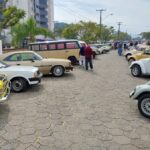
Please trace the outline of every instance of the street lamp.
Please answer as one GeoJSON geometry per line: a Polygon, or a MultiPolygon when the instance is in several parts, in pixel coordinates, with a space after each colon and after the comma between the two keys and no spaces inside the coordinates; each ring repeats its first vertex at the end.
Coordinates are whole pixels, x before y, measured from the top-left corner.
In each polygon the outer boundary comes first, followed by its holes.
{"type": "Polygon", "coordinates": [[[103,19],[103,21],[109,17],[109,16],[113,16],[113,13],[109,14],[103,19]]]}

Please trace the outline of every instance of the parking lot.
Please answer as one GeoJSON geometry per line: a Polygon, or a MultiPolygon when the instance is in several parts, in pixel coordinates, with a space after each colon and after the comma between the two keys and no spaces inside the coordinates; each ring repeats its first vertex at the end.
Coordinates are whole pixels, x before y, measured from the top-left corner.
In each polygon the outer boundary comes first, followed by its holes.
{"type": "Polygon", "coordinates": [[[150,121],[140,115],[137,106],[137,102],[129,98],[129,94],[137,84],[141,84],[149,81],[149,78],[135,78],[131,75],[125,58],[118,56],[116,51],[111,51],[110,53],[103,55],[99,55],[95,61],[94,59],[94,70],[86,71],[78,66],[75,67],[73,72],[67,74],[60,78],[49,76],[44,77],[40,85],[29,88],[25,93],[12,93],[10,96],[9,101],[2,104],[0,104],[0,148],[3,150],[135,150],[139,149],[146,150],[150,150],[150,121]]]}

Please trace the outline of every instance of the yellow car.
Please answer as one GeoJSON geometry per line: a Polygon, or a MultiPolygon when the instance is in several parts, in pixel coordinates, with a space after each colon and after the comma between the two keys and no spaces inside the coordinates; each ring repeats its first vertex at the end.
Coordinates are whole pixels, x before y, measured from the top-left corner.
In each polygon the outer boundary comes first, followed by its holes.
{"type": "Polygon", "coordinates": [[[148,50],[147,50],[140,52],[136,54],[134,54],[130,56],[128,56],[128,62],[130,63],[134,61],[146,58],[150,58],[150,49],[148,50]]]}
{"type": "Polygon", "coordinates": [[[6,101],[7,100],[10,93],[10,83],[8,81],[6,76],[1,74],[0,75],[0,102],[6,101]]]}

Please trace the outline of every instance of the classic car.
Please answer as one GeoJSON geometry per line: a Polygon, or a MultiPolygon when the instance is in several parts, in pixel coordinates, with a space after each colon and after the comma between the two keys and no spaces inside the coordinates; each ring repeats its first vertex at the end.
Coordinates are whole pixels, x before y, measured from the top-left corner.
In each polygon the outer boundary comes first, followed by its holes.
{"type": "Polygon", "coordinates": [[[19,51],[17,52],[13,52],[7,53],[0,55],[0,60],[1,60],[6,63],[10,65],[16,65],[33,66],[38,67],[40,71],[41,72],[45,75],[48,74],[52,74],[57,77],[63,76],[65,72],[70,72],[68,71],[73,70],[73,66],[71,65],[71,61],[66,59],[62,59],[48,58],[44,58],[35,52],[31,51],[19,51]]]}
{"type": "Polygon", "coordinates": [[[9,82],[11,82],[11,90],[13,90],[15,92],[20,92],[24,90],[30,85],[34,85],[40,83],[42,75],[42,73],[40,73],[38,68],[37,67],[25,66],[10,66],[2,62],[0,62],[0,74],[4,74],[6,75],[9,82]]]}
{"type": "Polygon", "coordinates": [[[150,58],[144,58],[146,59],[142,59],[137,61],[132,62],[130,66],[129,67],[131,70],[131,74],[136,77],[140,77],[142,75],[150,75],[150,66],[149,68],[150,64],[150,58]]]}
{"type": "Polygon", "coordinates": [[[146,58],[150,58],[150,49],[146,50],[145,50],[133,55],[132,55],[128,57],[128,61],[131,65],[131,62],[142,59],[146,58]]]}
{"type": "Polygon", "coordinates": [[[138,108],[140,112],[144,117],[149,118],[150,118],[150,82],[147,83],[142,85],[140,85],[136,86],[134,90],[130,93],[130,98],[137,100],[138,100],[138,108]]]}
{"type": "Polygon", "coordinates": [[[0,103],[6,101],[7,100],[10,93],[10,83],[7,79],[7,76],[3,74],[0,74],[0,103]]]}

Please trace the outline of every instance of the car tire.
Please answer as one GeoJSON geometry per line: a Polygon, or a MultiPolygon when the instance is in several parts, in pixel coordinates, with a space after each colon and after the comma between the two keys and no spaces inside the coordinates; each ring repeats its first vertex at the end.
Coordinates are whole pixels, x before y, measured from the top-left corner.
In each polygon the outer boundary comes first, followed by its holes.
{"type": "Polygon", "coordinates": [[[55,66],[52,68],[52,72],[53,76],[58,77],[60,77],[64,75],[64,72],[65,70],[63,66],[57,65],[59,66],[55,66]]]}
{"type": "Polygon", "coordinates": [[[140,112],[144,117],[149,118],[150,118],[150,93],[147,93],[145,94],[140,97],[139,96],[138,103],[138,108],[140,112]]]}
{"type": "Polygon", "coordinates": [[[72,66],[73,65],[77,64],[77,62],[78,62],[75,56],[71,56],[67,58],[71,61],[72,66]]]}
{"type": "Polygon", "coordinates": [[[96,57],[96,53],[94,51],[93,53],[93,59],[97,58],[96,57]]]}
{"type": "Polygon", "coordinates": [[[132,66],[131,69],[131,74],[135,77],[140,77],[142,72],[141,71],[141,67],[138,65],[136,64],[132,66]]]}
{"type": "Polygon", "coordinates": [[[26,90],[27,86],[27,83],[25,79],[21,78],[16,78],[12,80],[11,83],[11,87],[12,91],[17,92],[21,92],[25,90],[26,90]]]}

